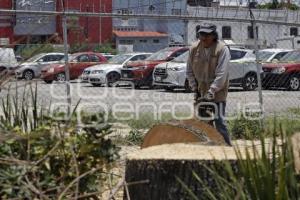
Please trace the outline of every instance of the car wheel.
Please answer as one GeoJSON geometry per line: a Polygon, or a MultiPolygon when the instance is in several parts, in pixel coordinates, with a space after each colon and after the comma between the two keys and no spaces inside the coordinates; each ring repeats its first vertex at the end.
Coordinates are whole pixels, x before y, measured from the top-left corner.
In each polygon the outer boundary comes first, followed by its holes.
{"type": "Polygon", "coordinates": [[[175,89],[172,87],[165,87],[164,89],[167,91],[171,92],[175,89]]]}
{"type": "Polygon", "coordinates": [[[26,80],[32,80],[34,78],[34,74],[33,71],[29,70],[27,70],[23,72],[23,78],[26,80]]]}
{"type": "Polygon", "coordinates": [[[134,84],[134,89],[140,89],[141,87],[142,86],[138,84],[134,84]]]}
{"type": "Polygon", "coordinates": [[[186,92],[191,92],[192,90],[192,89],[189,85],[188,79],[187,81],[186,79],[184,87],[185,91],[186,92]]]}
{"type": "Polygon", "coordinates": [[[95,87],[100,87],[101,85],[102,84],[96,83],[90,83],[95,87]]]}
{"type": "Polygon", "coordinates": [[[298,91],[300,88],[300,81],[299,76],[293,75],[289,80],[289,88],[287,89],[294,91],[298,91]]]}
{"type": "Polygon", "coordinates": [[[107,80],[107,85],[110,87],[112,87],[114,83],[115,83],[120,80],[120,74],[116,72],[112,72],[110,73],[106,76],[107,80]]]}
{"type": "Polygon", "coordinates": [[[245,76],[243,82],[242,86],[245,91],[252,91],[256,89],[258,84],[257,79],[257,75],[255,74],[249,74],[245,76]]]}
{"type": "Polygon", "coordinates": [[[43,81],[47,84],[50,84],[54,81],[50,80],[45,80],[43,81]]]}
{"type": "Polygon", "coordinates": [[[61,82],[65,82],[66,81],[66,77],[65,73],[59,73],[58,75],[57,73],[56,80],[56,81],[61,82]]]}

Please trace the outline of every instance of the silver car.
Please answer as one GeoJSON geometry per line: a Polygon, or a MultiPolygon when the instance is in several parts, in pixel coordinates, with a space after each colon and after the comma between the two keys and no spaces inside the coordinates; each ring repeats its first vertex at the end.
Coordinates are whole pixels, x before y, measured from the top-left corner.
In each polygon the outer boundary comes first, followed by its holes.
{"type": "MultiPolygon", "coordinates": [[[[231,59],[229,67],[229,78],[231,86],[242,86],[244,90],[252,90],[256,89],[257,85],[257,77],[256,73],[257,69],[255,60],[255,56],[253,50],[245,49],[231,48],[230,51],[231,55],[231,59]]],[[[186,75],[186,64],[188,57],[188,51],[182,55],[176,58],[172,62],[164,63],[160,64],[155,67],[153,75],[154,85],[163,87],[167,90],[172,90],[176,88],[183,88],[187,91],[190,91],[186,75]]]]}
{"type": "Polygon", "coordinates": [[[37,55],[36,55],[27,60],[23,63],[20,66],[15,72],[16,76],[16,78],[28,80],[33,80],[31,79],[36,78],[40,77],[42,68],[50,64],[55,64],[61,62],[64,57],[64,53],[42,53],[37,55]]]}
{"type": "Polygon", "coordinates": [[[81,75],[81,79],[82,81],[86,81],[88,80],[91,84],[95,86],[99,86],[105,84],[109,86],[111,86],[119,80],[121,76],[120,72],[123,67],[129,62],[133,61],[144,60],[152,54],[150,53],[129,53],[127,54],[120,54],[115,56],[108,61],[108,63],[101,64],[90,67],[84,70],[83,74],[81,75]]]}

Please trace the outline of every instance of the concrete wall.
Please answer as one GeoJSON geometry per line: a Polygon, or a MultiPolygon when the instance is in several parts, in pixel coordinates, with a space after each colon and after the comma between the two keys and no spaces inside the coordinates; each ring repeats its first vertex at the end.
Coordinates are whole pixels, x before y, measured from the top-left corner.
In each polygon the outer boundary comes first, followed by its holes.
{"type": "MultiPolygon", "coordinates": [[[[155,52],[166,47],[168,47],[168,38],[166,37],[151,37],[143,38],[125,37],[127,38],[124,37],[120,38],[116,38],[116,44],[117,46],[122,45],[121,40],[132,40],[133,42],[132,47],[133,45],[133,52],[155,52]],[[155,43],[152,41],[156,39],[160,40],[159,41],[159,43],[155,43]],[[145,40],[148,42],[142,42],[139,40],[145,40]]],[[[130,45],[129,43],[128,45],[130,45]]]]}
{"type": "MultiPolygon", "coordinates": [[[[106,41],[110,41],[112,36],[112,18],[110,17],[101,18],[93,17],[80,17],[77,19],[73,18],[78,26],[68,30],[68,35],[69,43],[76,43],[86,41],[89,43],[102,43],[106,41]]],[[[67,10],[73,11],[92,12],[112,12],[112,0],[65,0],[65,5],[67,10]]],[[[57,25],[56,30],[62,38],[62,30],[61,17],[57,17],[57,25]]],[[[61,10],[62,8],[60,1],[57,1],[57,10],[61,10]]]]}
{"type": "MultiPolygon", "coordinates": [[[[221,40],[222,38],[222,26],[231,26],[231,38],[235,43],[239,44],[243,44],[250,47],[254,45],[254,40],[248,38],[248,26],[250,26],[250,23],[241,22],[221,21],[214,21],[208,20],[210,21],[189,21],[188,26],[188,43],[191,44],[196,41],[196,26],[202,23],[208,22],[213,23],[217,26],[217,30],[221,40]]],[[[257,24],[258,28],[258,43],[261,48],[270,47],[276,47],[276,39],[279,38],[290,35],[290,29],[291,27],[283,25],[269,24],[257,24]]],[[[277,20],[283,20],[288,19],[292,20],[292,16],[291,12],[288,17],[284,19],[286,12],[279,10],[277,14],[277,20]]],[[[255,10],[257,16],[260,11],[261,19],[266,19],[273,18],[275,19],[272,12],[270,13],[270,17],[267,17],[265,11],[255,10]]],[[[200,16],[211,12],[211,8],[200,8],[198,11],[198,15],[200,16]]],[[[235,9],[228,9],[224,12],[226,16],[233,16],[237,14],[235,9]]],[[[191,15],[194,12],[196,12],[195,9],[190,7],[188,10],[191,15]]],[[[237,15],[243,16],[241,15],[246,15],[246,11],[242,12],[237,15]]],[[[299,26],[298,31],[299,33],[299,26]]]]}
{"type": "MultiPolygon", "coordinates": [[[[130,12],[137,14],[172,14],[172,9],[181,9],[181,13],[184,14],[186,11],[186,1],[174,1],[174,2],[166,0],[113,0],[113,13],[121,13],[121,10],[129,8],[130,12]]],[[[121,29],[126,30],[134,29],[138,31],[151,31],[169,33],[170,38],[174,35],[185,36],[185,26],[183,21],[177,20],[170,20],[148,19],[132,19],[124,20],[115,18],[113,21],[113,25],[114,29],[121,30],[121,29]]]]}

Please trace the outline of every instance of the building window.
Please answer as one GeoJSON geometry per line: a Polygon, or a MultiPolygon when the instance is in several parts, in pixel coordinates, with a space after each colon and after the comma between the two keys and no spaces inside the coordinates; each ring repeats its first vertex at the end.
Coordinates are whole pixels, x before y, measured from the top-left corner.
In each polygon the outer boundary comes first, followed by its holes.
{"type": "Polygon", "coordinates": [[[121,40],[120,39],[119,44],[127,45],[134,44],[134,40],[121,40]]]}
{"type": "Polygon", "coordinates": [[[153,43],[160,43],[159,39],[155,39],[154,38],[153,43]]]}
{"type": "Polygon", "coordinates": [[[195,30],[196,32],[196,38],[198,39],[200,35],[199,34],[198,32],[200,28],[200,25],[197,25],[195,30]]]}
{"type": "Polygon", "coordinates": [[[291,27],[290,30],[290,35],[293,36],[298,36],[298,28],[296,27],[291,27]]]}
{"type": "MultiPolygon", "coordinates": [[[[120,9],[116,12],[119,14],[125,14],[123,15],[133,14],[133,11],[129,9],[120,9]]],[[[128,20],[128,18],[124,17],[123,16],[122,20],[128,20]]]]}
{"type": "Polygon", "coordinates": [[[147,43],[147,40],[143,39],[139,41],[141,42],[139,43],[147,43]]]}
{"type": "MultiPolygon", "coordinates": [[[[248,26],[248,38],[250,39],[254,39],[254,37],[253,26],[248,26]]],[[[256,35],[258,39],[258,27],[256,27],[256,32],[257,34],[256,35]]]]}
{"type": "Polygon", "coordinates": [[[231,39],[231,27],[229,26],[223,26],[222,29],[222,38],[225,39],[231,39]]]}
{"type": "Polygon", "coordinates": [[[181,9],[173,9],[171,10],[172,14],[173,15],[181,15],[181,9]]]}
{"type": "Polygon", "coordinates": [[[126,9],[120,9],[116,12],[118,12],[118,14],[132,14],[133,13],[132,10],[126,9]]]}

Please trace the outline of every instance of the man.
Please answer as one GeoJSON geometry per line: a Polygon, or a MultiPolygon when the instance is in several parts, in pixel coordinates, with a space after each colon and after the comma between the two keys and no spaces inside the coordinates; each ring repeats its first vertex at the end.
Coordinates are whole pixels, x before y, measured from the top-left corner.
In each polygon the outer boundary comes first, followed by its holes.
{"type": "Polygon", "coordinates": [[[216,30],[216,26],[212,24],[207,23],[200,26],[198,33],[200,40],[196,44],[191,47],[188,61],[187,70],[187,75],[191,89],[196,93],[195,100],[201,97],[214,103],[217,110],[215,111],[216,115],[214,120],[216,128],[222,135],[225,141],[228,145],[231,145],[229,134],[224,120],[225,112],[226,100],[229,86],[228,71],[230,58],[231,58],[229,49],[225,45],[225,44],[218,40],[218,35],[216,30]]]}

